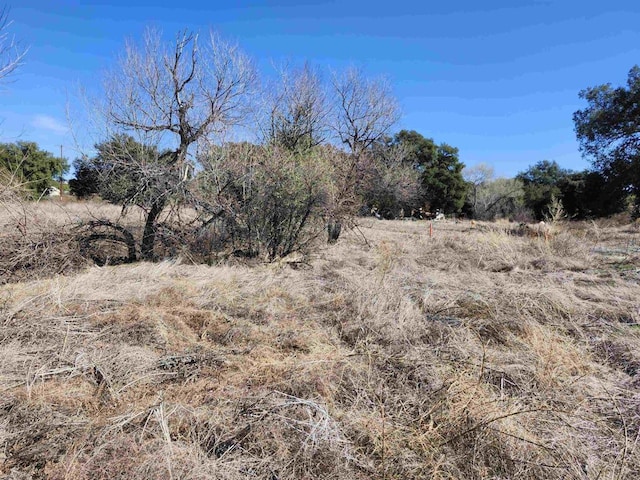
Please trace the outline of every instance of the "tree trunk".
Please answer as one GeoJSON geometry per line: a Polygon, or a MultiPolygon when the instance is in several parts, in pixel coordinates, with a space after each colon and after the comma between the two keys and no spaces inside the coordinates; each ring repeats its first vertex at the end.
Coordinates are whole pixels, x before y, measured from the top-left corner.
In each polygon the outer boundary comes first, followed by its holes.
{"type": "Polygon", "coordinates": [[[474,195],[473,210],[474,218],[477,214],[477,203],[478,189],[478,185],[474,184],[474,195]]]}
{"type": "Polygon", "coordinates": [[[331,221],[327,223],[328,239],[328,243],[332,244],[337,242],[341,232],[341,226],[342,228],[341,222],[337,221],[331,221]]]}
{"type": "Polygon", "coordinates": [[[149,212],[146,219],[141,246],[141,256],[143,260],[150,261],[154,260],[154,251],[156,231],[156,224],[157,220],[164,208],[165,204],[165,200],[158,200],[152,204],[151,210],[149,212]]]}

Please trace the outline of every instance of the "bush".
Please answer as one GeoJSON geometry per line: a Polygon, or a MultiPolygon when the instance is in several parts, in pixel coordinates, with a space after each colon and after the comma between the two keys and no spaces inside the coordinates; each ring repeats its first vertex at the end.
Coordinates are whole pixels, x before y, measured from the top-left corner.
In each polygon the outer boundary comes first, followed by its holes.
{"type": "Polygon", "coordinates": [[[199,176],[195,204],[209,218],[201,217],[202,224],[209,231],[217,232],[217,245],[231,247],[236,253],[248,256],[263,256],[270,260],[298,251],[307,249],[324,229],[324,215],[327,196],[329,159],[322,149],[312,150],[304,154],[294,153],[275,147],[262,147],[246,144],[235,144],[213,149],[202,163],[207,167],[199,176]]]}

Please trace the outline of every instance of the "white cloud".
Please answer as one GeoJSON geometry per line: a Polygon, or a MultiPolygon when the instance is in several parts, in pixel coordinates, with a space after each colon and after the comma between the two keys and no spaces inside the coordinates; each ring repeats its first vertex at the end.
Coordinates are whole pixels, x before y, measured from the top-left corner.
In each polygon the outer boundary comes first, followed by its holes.
{"type": "Polygon", "coordinates": [[[68,127],[63,123],[59,121],[53,117],[46,115],[40,114],[36,115],[31,123],[33,127],[41,129],[46,130],[55,134],[59,135],[63,135],[68,133],[68,127]]]}

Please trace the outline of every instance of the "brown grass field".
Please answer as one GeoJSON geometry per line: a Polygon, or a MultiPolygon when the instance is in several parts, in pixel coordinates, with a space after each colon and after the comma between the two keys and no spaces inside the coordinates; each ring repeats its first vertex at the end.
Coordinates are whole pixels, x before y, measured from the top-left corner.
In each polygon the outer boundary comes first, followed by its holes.
{"type": "MultiPolygon", "coordinates": [[[[228,261],[215,266],[193,265],[183,260],[101,267],[70,261],[39,276],[24,275],[0,286],[0,478],[16,479],[470,479],[640,479],[640,230],[637,225],[600,222],[553,225],[550,238],[513,235],[508,223],[436,223],[430,239],[427,223],[362,219],[358,231],[347,231],[336,245],[325,245],[302,261],[252,265],[228,261]]],[[[20,218],[64,232],[93,208],[104,209],[99,215],[117,215],[120,211],[106,206],[45,204],[30,207],[28,215],[5,209],[0,215],[4,246],[20,218]]]]}

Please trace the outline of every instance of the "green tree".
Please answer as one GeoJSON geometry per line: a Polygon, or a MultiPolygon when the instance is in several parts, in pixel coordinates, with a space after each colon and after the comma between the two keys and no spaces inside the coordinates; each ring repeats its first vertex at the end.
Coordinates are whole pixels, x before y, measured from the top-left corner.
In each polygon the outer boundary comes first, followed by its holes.
{"type": "Polygon", "coordinates": [[[114,136],[108,140],[95,145],[97,153],[95,157],[84,164],[89,168],[93,168],[99,178],[98,185],[99,194],[104,199],[112,203],[125,206],[134,205],[149,211],[158,197],[169,197],[167,192],[177,190],[172,186],[180,183],[181,172],[175,169],[168,168],[171,158],[171,152],[160,152],[154,145],[146,145],[137,141],[132,136],[120,134],[114,136]]]}
{"type": "Polygon", "coordinates": [[[144,209],[149,208],[154,195],[163,195],[166,181],[172,180],[176,173],[166,171],[165,166],[167,153],[161,154],[156,147],[142,144],[129,135],[118,134],[103,142],[99,143],[94,146],[97,153],[94,157],[83,157],[74,161],[75,178],[70,181],[70,188],[73,194],[81,198],[97,193],[104,199],[112,203],[126,206],[135,205],[144,209]]]}
{"type": "Polygon", "coordinates": [[[589,172],[583,171],[581,172],[569,172],[563,177],[558,180],[557,187],[560,193],[557,197],[561,200],[564,209],[570,218],[583,219],[591,216],[590,209],[585,195],[586,191],[586,180],[589,172]]]}
{"type": "Polygon", "coordinates": [[[627,197],[623,186],[624,178],[608,178],[599,171],[586,171],[583,173],[584,177],[584,183],[581,195],[581,203],[588,217],[602,217],[625,211],[627,208],[627,197]]]}
{"type": "Polygon", "coordinates": [[[586,170],[579,172],[575,172],[561,168],[556,162],[545,160],[538,163],[518,175],[517,179],[522,182],[524,194],[524,205],[540,220],[548,213],[548,207],[554,198],[562,201],[563,206],[569,217],[577,219],[600,217],[623,211],[626,206],[626,196],[620,194],[623,190],[617,179],[607,177],[597,170],[586,170]]]}
{"type": "Polygon", "coordinates": [[[623,190],[615,181],[607,179],[600,171],[585,170],[580,172],[571,172],[559,180],[558,185],[563,206],[566,211],[571,218],[580,219],[606,216],[624,211],[627,206],[626,196],[620,194],[623,190]]]}
{"type": "Polygon", "coordinates": [[[575,130],[583,155],[592,160],[595,170],[601,173],[612,193],[617,192],[618,198],[631,194],[635,194],[635,213],[640,216],[640,67],[634,66],[628,74],[627,85],[615,88],[608,84],[588,88],[580,92],[579,96],[587,102],[587,107],[574,113],[575,130]]]}
{"type": "Polygon", "coordinates": [[[0,168],[10,172],[32,192],[34,196],[40,196],[48,187],[52,186],[55,178],[64,175],[68,170],[68,164],[64,158],[57,157],[49,152],[40,149],[35,142],[19,141],[21,142],[0,144],[0,168]]]}
{"type": "Polygon", "coordinates": [[[83,199],[91,196],[100,192],[100,176],[98,171],[92,164],[91,160],[85,157],[74,160],[73,165],[75,173],[75,177],[69,181],[69,185],[70,193],[78,198],[83,199]]]}
{"type": "Polygon", "coordinates": [[[524,191],[524,202],[526,207],[529,208],[537,219],[543,219],[549,205],[554,197],[561,198],[561,194],[560,183],[570,172],[561,168],[555,161],[543,160],[530,167],[526,170],[518,174],[516,178],[522,182],[524,191]]]}
{"type": "Polygon", "coordinates": [[[423,192],[423,201],[429,203],[431,210],[440,209],[446,212],[460,212],[465,202],[468,186],[462,175],[464,164],[460,162],[458,149],[444,143],[437,146],[432,139],[426,138],[415,131],[402,130],[395,136],[394,141],[406,148],[406,160],[412,164],[421,174],[421,180],[423,192]]]}

